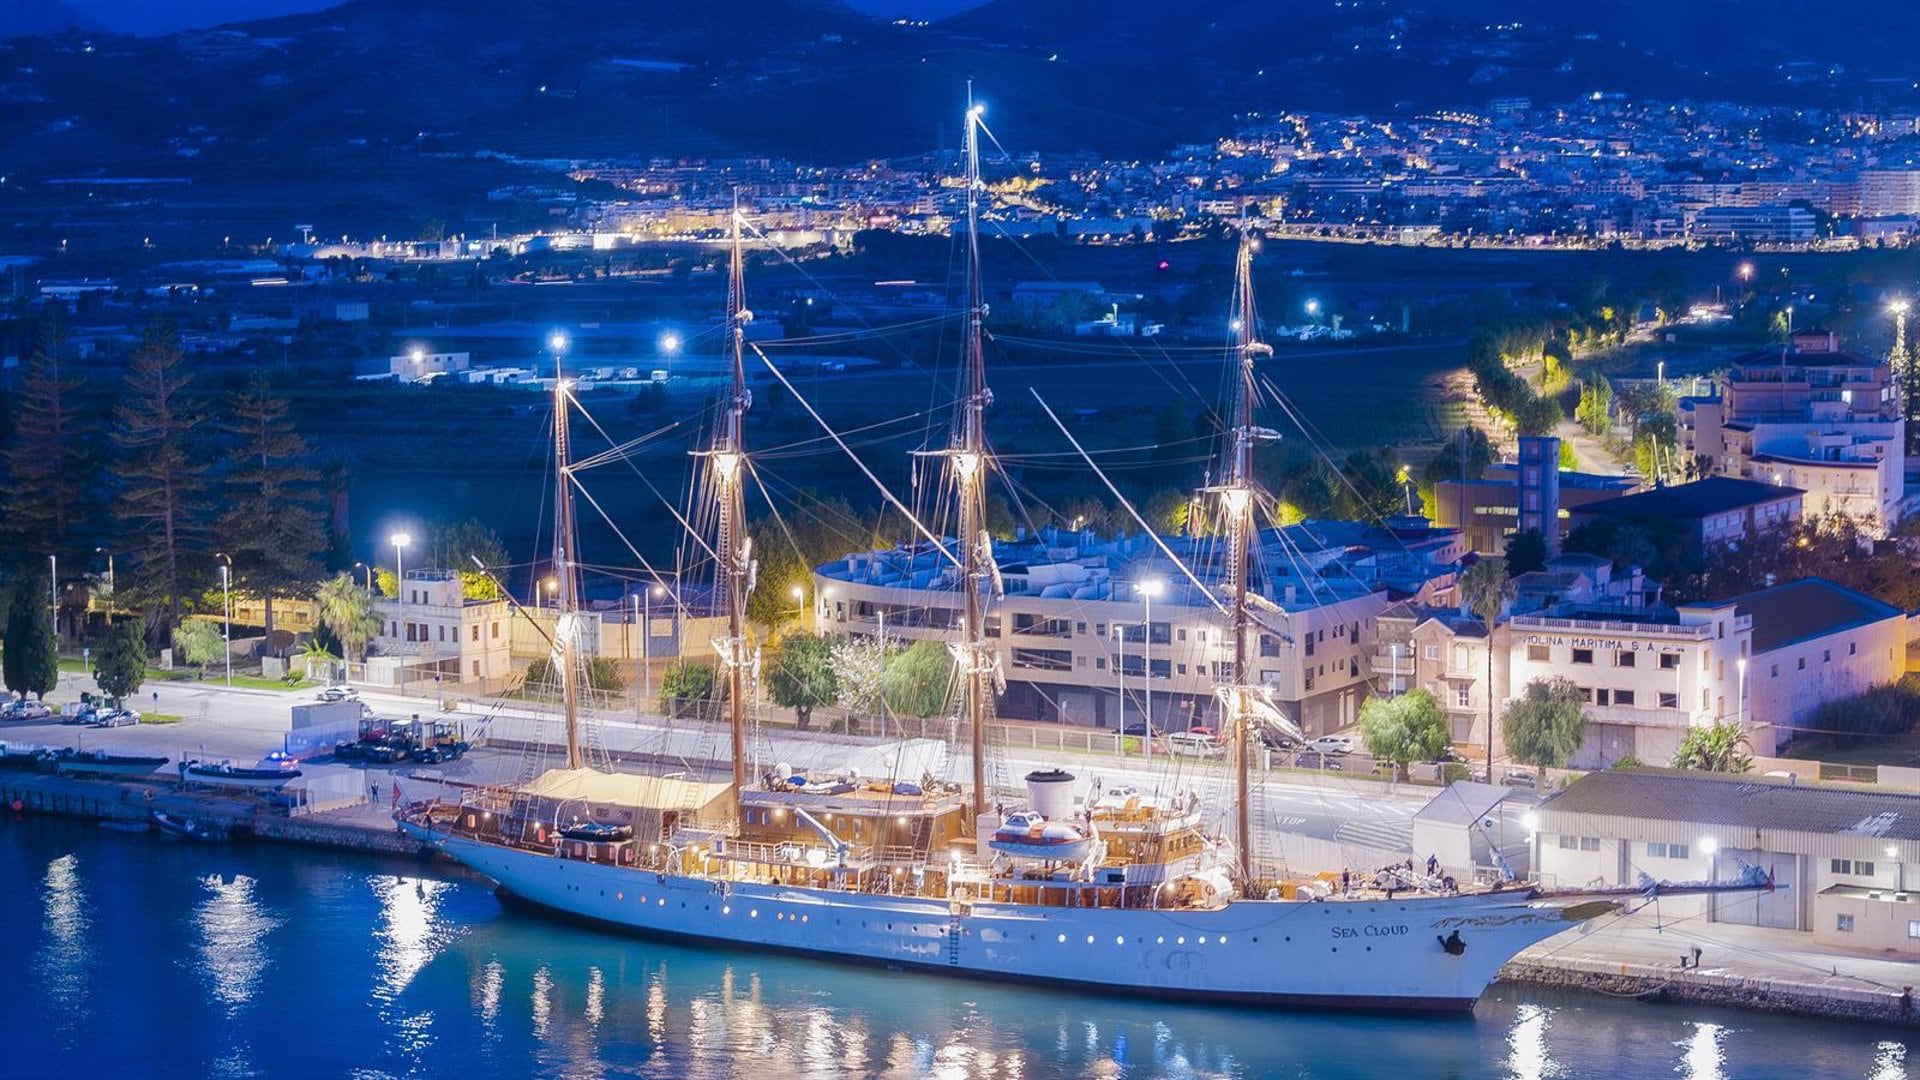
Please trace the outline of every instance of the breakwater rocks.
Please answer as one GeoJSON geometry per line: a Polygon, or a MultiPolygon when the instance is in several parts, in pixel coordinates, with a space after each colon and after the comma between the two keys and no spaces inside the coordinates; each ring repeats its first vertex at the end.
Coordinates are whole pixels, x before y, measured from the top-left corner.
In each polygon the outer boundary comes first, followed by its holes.
{"type": "Polygon", "coordinates": [[[1782,979],[1718,969],[1668,968],[1642,963],[1622,963],[1593,958],[1532,959],[1523,955],[1502,968],[1497,980],[1501,983],[1598,993],[1650,1002],[1691,1003],[1831,1019],[1920,1027],[1920,1004],[1906,987],[1890,988],[1864,985],[1860,980],[1809,972],[1804,978],[1782,979]]]}

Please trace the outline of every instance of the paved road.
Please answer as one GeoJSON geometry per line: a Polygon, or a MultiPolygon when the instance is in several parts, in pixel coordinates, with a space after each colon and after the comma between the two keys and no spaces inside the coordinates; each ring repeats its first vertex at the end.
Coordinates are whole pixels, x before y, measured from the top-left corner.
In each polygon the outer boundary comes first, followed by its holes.
{"type": "MultiPolygon", "coordinates": [[[[0,725],[0,739],[18,743],[138,748],[179,757],[217,755],[248,763],[281,746],[290,728],[291,706],[316,701],[315,693],[227,688],[216,683],[164,682],[144,686],[137,696],[139,709],[181,716],[181,722],[101,730],[47,723],[0,725]]],[[[1398,790],[1354,773],[1282,773],[1256,779],[1253,817],[1257,830],[1313,836],[1372,850],[1394,850],[1409,845],[1412,815],[1433,796],[1435,788],[1405,787],[1398,790]]],[[[1019,747],[996,752],[988,780],[1004,791],[1017,791],[1021,777],[1035,769],[1063,767],[1086,779],[1169,795],[1195,791],[1224,817],[1231,798],[1230,778],[1220,762],[1158,756],[1151,764],[1138,757],[1019,747]]],[[[763,768],[779,762],[799,770],[855,768],[867,775],[917,777],[929,770],[957,780],[970,778],[971,764],[964,749],[951,750],[927,740],[932,756],[899,763],[866,737],[765,726],[754,735],[754,756],[763,768]]],[[[659,769],[663,763],[702,776],[724,776],[728,750],[725,725],[652,717],[601,717],[589,751],[631,769],[659,769]]],[[[470,734],[514,746],[480,749],[461,762],[429,769],[400,763],[388,771],[429,773],[480,783],[521,780],[558,763],[554,755],[519,749],[517,743],[559,743],[561,725],[551,714],[515,707],[494,707],[463,713],[470,734]]],[[[438,715],[432,699],[368,692],[361,698],[381,716],[438,715]]],[[[52,700],[69,704],[94,686],[89,676],[66,672],[52,700]]]]}

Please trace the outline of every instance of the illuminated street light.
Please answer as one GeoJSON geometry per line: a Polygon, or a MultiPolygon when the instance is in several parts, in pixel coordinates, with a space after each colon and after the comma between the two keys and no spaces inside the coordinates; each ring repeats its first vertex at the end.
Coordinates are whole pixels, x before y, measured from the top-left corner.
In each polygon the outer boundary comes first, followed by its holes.
{"type": "Polygon", "coordinates": [[[677,332],[669,331],[660,335],[658,342],[658,349],[661,354],[669,357],[677,355],[683,346],[683,340],[677,332]]]}

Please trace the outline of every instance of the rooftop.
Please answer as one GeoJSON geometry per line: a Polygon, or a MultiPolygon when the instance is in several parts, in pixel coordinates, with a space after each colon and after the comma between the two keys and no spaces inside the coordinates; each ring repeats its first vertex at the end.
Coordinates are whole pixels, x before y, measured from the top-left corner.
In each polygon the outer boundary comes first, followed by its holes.
{"type": "Polygon", "coordinates": [[[1542,813],[1572,813],[1725,826],[1743,831],[1770,829],[1903,840],[1920,840],[1920,794],[1900,794],[1868,789],[1792,783],[1751,777],[1664,769],[1633,769],[1592,772],[1542,804],[1542,813]]]}
{"type": "Polygon", "coordinates": [[[1804,495],[1801,489],[1736,477],[1712,476],[1688,483],[1658,488],[1634,494],[1588,503],[1573,509],[1574,514],[1596,514],[1634,517],[1699,518],[1804,495]]]}
{"type": "Polygon", "coordinates": [[[1798,642],[1904,615],[1901,609],[1823,578],[1808,578],[1735,597],[1736,613],[1753,617],[1752,647],[1756,655],[1798,642]]]}

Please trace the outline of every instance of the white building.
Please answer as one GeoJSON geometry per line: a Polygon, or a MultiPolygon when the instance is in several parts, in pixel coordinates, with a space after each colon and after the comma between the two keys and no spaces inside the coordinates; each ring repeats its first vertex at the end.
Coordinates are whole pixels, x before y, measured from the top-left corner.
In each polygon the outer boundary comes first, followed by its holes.
{"type": "MultiPolygon", "coordinates": [[[[986,636],[996,644],[1008,687],[996,706],[1002,716],[1111,728],[1140,724],[1150,696],[1152,717],[1164,729],[1179,730],[1217,715],[1215,688],[1226,680],[1232,657],[1219,573],[1209,565],[1218,541],[1172,537],[1163,540],[1206,584],[1198,589],[1145,536],[1101,541],[1090,534],[1051,530],[994,546],[1003,595],[986,604],[986,636]]],[[[1452,580],[1455,567],[1438,561],[1458,557],[1459,537],[1430,530],[1423,521],[1397,532],[1375,529],[1366,543],[1344,523],[1313,523],[1264,533],[1252,584],[1259,635],[1251,650],[1252,678],[1272,688],[1279,709],[1312,735],[1352,726],[1369,691],[1377,614],[1388,604],[1388,579],[1422,589],[1425,576],[1452,580]]],[[[816,569],[814,581],[816,625],[826,632],[880,633],[891,639],[951,638],[964,605],[950,563],[925,543],[899,549],[860,553],[816,569]]]]}
{"type": "Polygon", "coordinates": [[[1675,921],[1693,918],[1811,932],[1820,943],[1920,956],[1920,892],[1909,892],[1910,865],[1920,861],[1920,795],[1870,788],[1829,786],[1768,778],[1653,769],[1595,771],[1577,781],[1538,807],[1534,865],[1548,888],[1638,885],[1642,877],[1673,882],[1735,879],[1745,865],[1771,874],[1774,890],[1667,898],[1660,900],[1662,918],[1675,921]]]}
{"type": "Polygon", "coordinates": [[[462,578],[450,570],[408,570],[398,598],[379,598],[375,605],[383,620],[383,628],[374,641],[374,654],[367,662],[367,681],[394,686],[437,681],[444,686],[459,683],[497,684],[512,675],[510,607],[506,599],[481,600],[465,599],[462,578]]]}
{"type": "Polygon", "coordinates": [[[1756,352],[1736,361],[1719,396],[1683,398],[1678,411],[1680,444],[1702,475],[1734,476],[1803,490],[1802,510],[1809,515],[1845,514],[1863,523],[1873,535],[1886,536],[1899,521],[1904,487],[1906,429],[1889,363],[1841,350],[1830,332],[1795,333],[1788,353],[1756,352]]]}
{"type": "Polygon", "coordinates": [[[1891,605],[1817,577],[1743,595],[1733,600],[1739,614],[1752,622],[1752,656],[1748,669],[1746,728],[1756,754],[1770,755],[1802,728],[1822,704],[1854,697],[1867,690],[1896,682],[1905,674],[1909,628],[1906,613],[1891,605]]]}

